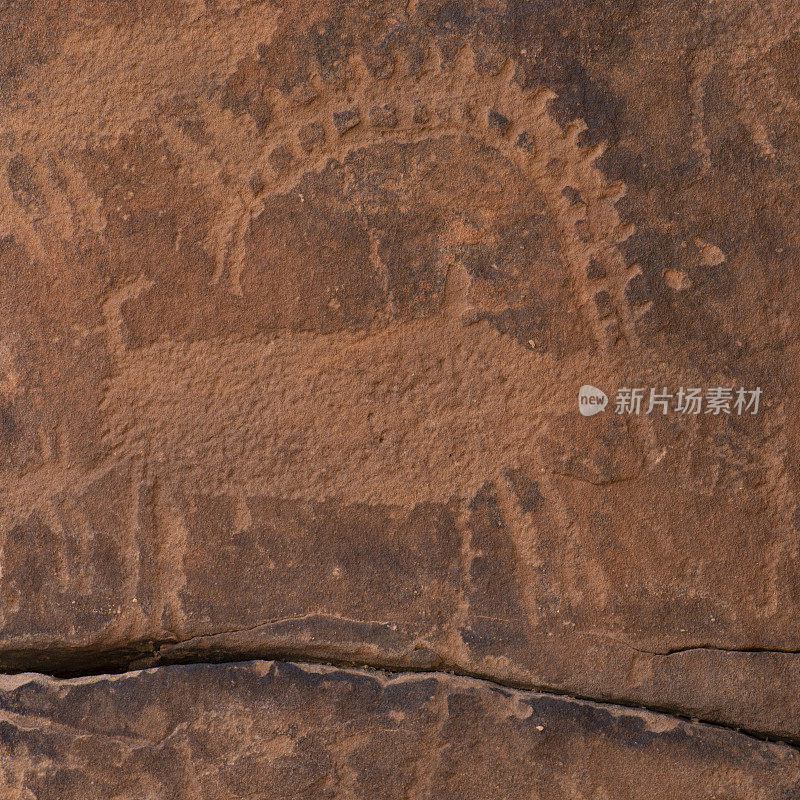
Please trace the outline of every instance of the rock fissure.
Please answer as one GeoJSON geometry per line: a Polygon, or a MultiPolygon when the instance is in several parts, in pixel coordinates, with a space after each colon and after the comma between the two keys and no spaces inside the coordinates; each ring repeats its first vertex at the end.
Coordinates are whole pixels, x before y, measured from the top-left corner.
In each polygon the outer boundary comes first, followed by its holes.
{"type": "MultiPolygon", "coordinates": [[[[770,732],[736,725],[725,724],[684,713],[677,707],[637,703],[623,696],[611,695],[597,696],[561,690],[557,687],[506,678],[491,672],[467,668],[441,660],[435,668],[413,667],[396,660],[364,659],[321,655],[312,657],[300,650],[252,649],[235,652],[221,649],[203,658],[196,654],[181,652],[177,657],[163,651],[168,648],[215,637],[254,630],[261,626],[192,637],[184,641],[163,640],[142,648],[135,656],[110,666],[108,662],[73,664],[67,668],[48,671],[37,669],[29,670],[56,679],[65,680],[109,674],[122,674],[177,665],[223,664],[257,660],[286,662],[301,665],[327,665],[344,669],[360,668],[392,674],[447,675],[471,679],[507,689],[528,691],[581,701],[645,710],[683,720],[688,720],[727,730],[732,730],[757,740],[779,742],[800,749],[800,737],[774,735],[770,732]]],[[[718,650],[725,652],[788,652],[780,651],[726,650],[722,648],[687,648],[718,650]]],[[[23,674],[29,671],[25,669],[7,670],[0,669],[0,674],[23,674]]],[[[640,651],[652,655],[669,655],[645,651],[640,651]]]]}

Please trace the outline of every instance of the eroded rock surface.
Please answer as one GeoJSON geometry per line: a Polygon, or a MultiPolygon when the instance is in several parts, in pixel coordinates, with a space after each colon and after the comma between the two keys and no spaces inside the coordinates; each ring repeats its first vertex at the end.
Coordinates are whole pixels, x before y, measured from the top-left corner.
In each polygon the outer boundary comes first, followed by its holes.
{"type": "Polygon", "coordinates": [[[0,5],[0,668],[71,674],[180,662],[279,657],[463,672],[517,685],[661,710],[800,742],[799,432],[797,222],[800,86],[794,77],[799,3],[415,2],[122,2],[12,3],[0,5]],[[585,382],[612,392],[623,386],[760,387],[759,414],[579,415],[575,397],[585,382]]]}
{"type": "Polygon", "coordinates": [[[276,662],[258,661],[244,664],[167,667],[127,675],[58,681],[26,675],[0,679],[0,788],[7,800],[98,800],[146,797],[158,800],[253,798],[475,798],[547,798],[597,800],[613,797],[688,800],[790,800],[800,791],[800,754],[789,746],[756,741],[736,732],[638,710],[512,690],[479,681],[442,675],[385,673],[276,662]]]}

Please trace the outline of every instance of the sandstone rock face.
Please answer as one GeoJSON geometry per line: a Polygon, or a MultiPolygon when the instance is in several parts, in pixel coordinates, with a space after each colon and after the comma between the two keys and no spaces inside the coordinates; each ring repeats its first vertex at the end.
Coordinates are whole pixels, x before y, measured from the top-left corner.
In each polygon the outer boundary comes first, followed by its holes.
{"type": "MultiPolygon", "coordinates": [[[[23,2],[0,3],[0,670],[74,676],[165,665],[272,658],[430,672],[404,682],[458,695],[463,684],[436,676],[446,670],[502,684],[666,712],[789,742],[800,743],[800,372],[798,203],[800,84],[795,80],[800,3],[564,2],[218,0],[23,2]],[[676,395],[679,387],[729,388],[734,396],[724,412],[647,409],[650,388],[676,395]],[[576,400],[583,385],[599,387],[611,398],[601,413],[582,416],[576,400]],[[623,387],[644,387],[642,413],[616,413],[615,396],[623,387]],[[732,405],[743,388],[761,391],[757,414],[732,405]]],[[[596,707],[552,700],[570,721],[544,752],[566,764],[600,741],[598,775],[632,774],[628,790],[537,772],[541,797],[660,797],[707,785],[707,796],[790,797],[792,758],[757,742],[679,723],[663,757],[687,771],[673,783],[648,782],[660,762],[632,756],[628,728],[587,722],[596,707]]],[[[73,741],[57,721],[84,690],[87,703],[154,702],[140,714],[160,721],[192,681],[217,700],[224,725],[249,727],[276,688],[253,667],[188,669],[63,685],[36,679],[13,691],[41,693],[48,712],[25,700],[13,708],[32,744],[1,743],[11,755],[4,780],[22,797],[71,797],[29,777],[73,741]],[[237,689],[218,688],[229,673],[237,689]]],[[[116,759],[141,748],[143,777],[170,788],[163,746],[126,739],[126,710],[118,704],[92,736],[116,759]]],[[[538,747],[529,723],[497,722],[477,687],[475,721],[512,775],[524,775],[511,746],[538,747]]],[[[419,714],[400,737],[443,736],[467,766],[486,745],[477,733],[468,746],[431,722],[428,702],[408,700],[419,714]]],[[[325,787],[339,787],[372,769],[412,771],[400,749],[379,744],[325,787]]],[[[337,678],[298,679],[324,729],[334,731],[338,711],[317,693],[337,678]]],[[[264,734],[270,763],[285,756],[316,787],[311,758],[264,734]]],[[[185,796],[249,796],[222,777],[209,789],[186,783],[185,796]]],[[[96,796],[181,796],[141,783],[96,796]]],[[[88,796],[91,773],[76,754],[73,795],[88,796]]],[[[358,736],[381,738],[382,713],[367,709],[358,736]]],[[[393,686],[342,672],[342,685],[393,686]]],[[[231,741],[230,759],[264,760],[231,741]]],[[[373,794],[391,796],[388,777],[375,774],[373,794]]],[[[476,797],[519,796],[499,783],[476,797]]],[[[186,755],[187,763],[212,764],[211,751],[186,755]]],[[[277,727],[306,711],[288,704],[277,727]]]]}
{"type": "Polygon", "coordinates": [[[8,800],[80,798],[84,800],[137,797],[169,800],[249,798],[465,798],[586,798],[635,797],[644,800],[793,799],[800,790],[800,753],[786,745],[760,742],[735,732],[638,710],[512,690],[465,678],[352,670],[258,661],[247,664],[174,666],[130,674],[58,682],[34,676],[3,677],[0,705],[0,788],[8,800]]]}

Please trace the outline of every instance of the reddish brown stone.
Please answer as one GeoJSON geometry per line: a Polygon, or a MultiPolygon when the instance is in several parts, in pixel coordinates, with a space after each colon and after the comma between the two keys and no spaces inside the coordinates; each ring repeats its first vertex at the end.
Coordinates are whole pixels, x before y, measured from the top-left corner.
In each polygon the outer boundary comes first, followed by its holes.
{"type": "Polygon", "coordinates": [[[800,786],[800,755],[790,747],[753,740],[739,733],[639,710],[513,690],[474,680],[440,675],[398,674],[259,661],[247,664],[161,668],[144,672],[60,682],[34,676],[0,677],[0,789],[7,800],[130,799],[303,798],[497,798],[528,797],[573,800],[622,796],[644,800],[704,800],[796,797],[800,786]]]}
{"type": "Polygon", "coordinates": [[[800,742],[800,594],[797,491],[800,474],[797,184],[800,120],[792,33],[800,4],[572,2],[517,5],[425,2],[72,2],[58,7],[12,0],[0,12],[0,668],[74,674],[174,662],[278,657],[469,673],[512,684],[662,710],[800,742]],[[615,415],[613,393],[621,387],[761,387],[759,414],[615,415]],[[583,418],[575,400],[582,384],[599,386],[613,397],[605,413],[583,418]]]}

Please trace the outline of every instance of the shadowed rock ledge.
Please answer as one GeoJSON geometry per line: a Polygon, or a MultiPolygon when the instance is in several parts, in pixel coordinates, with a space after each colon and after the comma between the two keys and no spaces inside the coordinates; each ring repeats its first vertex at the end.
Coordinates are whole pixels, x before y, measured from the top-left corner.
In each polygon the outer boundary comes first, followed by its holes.
{"type": "Polygon", "coordinates": [[[306,664],[257,661],[222,665],[199,664],[61,681],[32,674],[0,677],[0,789],[7,800],[136,800],[230,800],[234,798],[458,798],[462,800],[521,797],[554,800],[602,800],[613,797],[686,800],[790,800],[800,793],[800,753],[784,745],[758,741],[735,732],[638,710],[510,689],[474,679],[437,674],[388,673],[306,664]]]}

